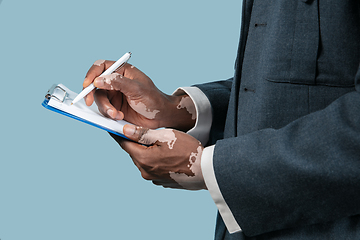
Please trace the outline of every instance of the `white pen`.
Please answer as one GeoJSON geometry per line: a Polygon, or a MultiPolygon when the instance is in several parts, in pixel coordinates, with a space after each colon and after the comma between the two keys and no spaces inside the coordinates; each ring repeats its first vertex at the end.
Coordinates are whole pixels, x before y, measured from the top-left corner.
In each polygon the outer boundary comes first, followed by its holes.
{"type": "MultiPolygon", "coordinates": [[[[108,75],[112,73],[122,66],[123,65],[129,60],[131,56],[131,52],[127,52],[129,53],[126,53],[118,60],[111,66],[99,76],[108,75]]],[[[74,104],[84,97],[94,89],[95,87],[93,83],[92,82],[89,86],[82,90],[82,92],[78,94],[78,96],[74,98],[71,104],[72,105],[74,104]]]]}

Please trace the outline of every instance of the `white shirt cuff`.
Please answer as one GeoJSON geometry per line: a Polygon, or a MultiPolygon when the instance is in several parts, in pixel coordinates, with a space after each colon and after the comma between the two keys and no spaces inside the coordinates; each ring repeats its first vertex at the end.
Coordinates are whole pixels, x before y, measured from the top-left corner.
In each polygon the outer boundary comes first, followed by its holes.
{"type": "Polygon", "coordinates": [[[203,176],[208,190],[217,207],[222,218],[226,226],[229,233],[233,233],[241,231],[240,227],[223,197],[217,182],[216,179],[213,164],[213,157],[215,145],[211,145],[213,146],[206,147],[203,151],[201,159],[201,167],[203,176]]]}
{"type": "Polygon", "coordinates": [[[208,142],[209,136],[210,131],[212,123],[212,112],[211,105],[208,99],[204,93],[200,89],[196,87],[183,87],[177,89],[172,95],[179,95],[185,92],[192,100],[195,105],[197,117],[196,122],[194,127],[187,132],[189,134],[198,140],[204,145],[208,142]]]}
{"type": "MultiPolygon", "coordinates": [[[[227,228],[231,234],[242,230],[236,221],[230,209],[224,199],[219,188],[215,175],[213,165],[213,156],[215,145],[205,148],[202,154],[201,160],[201,164],[202,172],[207,188],[217,207],[227,228]]],[[[187,132],[189,134],[197,139],[204,145],[208,142],[212,121],[212,111],[210,102],[206,96],[199,88],[195,87],[183,87],[177,89],[172,95],[179,95],[185,92],[192,100],[195,105],[197,116],[197,118],[195,126],[187,132]]]]}

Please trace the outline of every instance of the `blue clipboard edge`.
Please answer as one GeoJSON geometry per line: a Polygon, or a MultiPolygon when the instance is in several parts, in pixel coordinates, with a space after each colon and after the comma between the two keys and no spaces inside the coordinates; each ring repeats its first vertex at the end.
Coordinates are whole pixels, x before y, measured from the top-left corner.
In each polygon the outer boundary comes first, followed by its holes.
{"type": "Polygon", "coordinates": [[[99,125],[93,123],[89,121],[82,118],[76,116],[63,111],[48,105],[49,100],[47,99],[46,99],[42,102],[42,106],[52,111],[59,113],[68,117],[72,118],[90,125],[101,129],[119,136],[129,140],[126,136],[122,134],[106,128],[99,125]]]}

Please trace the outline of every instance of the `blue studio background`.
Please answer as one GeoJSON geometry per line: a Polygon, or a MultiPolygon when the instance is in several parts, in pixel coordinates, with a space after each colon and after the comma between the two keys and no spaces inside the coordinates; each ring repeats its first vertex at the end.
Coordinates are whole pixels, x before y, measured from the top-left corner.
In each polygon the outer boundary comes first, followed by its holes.
{"type": "Polygon", "coordinates": [[[149,75],[163,92],[171,93],[178,87],[232,77],[239,35],[241,8],[241,0],[186,0],[180,1],[158,0],[134,0],[130,1],[116,0],[66,0],[60,1],[38,0],[0,0],[0,60],[1,102],[0,209],[0,240],[50,240],[147,239],[213,239],[216,207],[207,191],[189,191],[165,189],[142,179],[139,172],[129,157],[106,132],[47,110],[40,105],[46,92],[53,83],[62,83],[74,91],[81,92],[84,75],[96,59],[116,60],[128,50],[133,54],[130,62],[149,75]]]}

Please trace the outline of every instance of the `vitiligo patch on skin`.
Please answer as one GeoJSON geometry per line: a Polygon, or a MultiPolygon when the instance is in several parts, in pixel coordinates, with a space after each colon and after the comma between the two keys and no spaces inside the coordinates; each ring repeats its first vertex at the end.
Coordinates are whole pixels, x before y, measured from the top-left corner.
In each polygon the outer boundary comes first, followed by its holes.
{"type": "Polygon", "coordinates": [[[159,110],[155,110],[151,111],[151,110],[147,108],[145,104],[141,102],[136,103],[134,100],[130,100],[130,104],[131,106],[135,111],[149,119],[154,119],[156,115],[156,114],[160,112],[159,110]]]}
{"type": "Polygon", "coordinates": [[[104,60],[100,60],[102,59],[95,61],[93,65],[100,66],[102,65],[100,64],[102,64],[106,61],[104,60]]]}
{"type": "Polygon", "coordinates": [[[151,145],[158,141],[160,142],[167,143],[169,149],[173,149],[175,143],[177,139],[173,130],[169,129],[153,130],[150,129],[143,135],[139,141],[139,143],[141,143],[147,145],[151,145]]]}
{"type": "Polygon", "coordinates": [[[117,78],[115,77],[122,76],[118,73],[113,73],[111,74],[102,76],[105,83],[111,85],[112,81],[113,81],[117,78]]]}
{"type": "Polygon", "coordinates": [[[102,78],[104,82],[105,83],[109,85],[110,85],[110,90],[114,90],[114,87],[112,85],[112,81],[114,81],[119,75],[121,79],[122,78],[122,74],[121,76],[120,74],[115,72],[116,73],[114,73],[107,75],[102,76],[102,78]]]}
{"type": "Polygon", "coordinates": [[[203,149],[201,146],[198,146],[197,151],[196,153],[192,152],[189,157],[190,167],[191,172],[195,175],[191,176],[190,176],[184,173],[181,173],[169,172],[171,178],[184,188],[190,190],[198,190],[203,188],[203,179],[201,171],[201,157],[203,149]]]}
{"type": "Polygon", "coordinates": [[[195,106],[190,97],[187,96],[182,98],[178,106],[177,105],[177,109],[180,109],[184,108],[191,114],[192,118],[192,120],[195,120],[196,118],[196,110],[195,106]]]}

